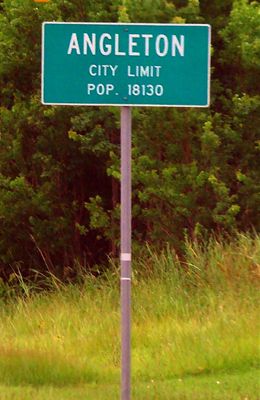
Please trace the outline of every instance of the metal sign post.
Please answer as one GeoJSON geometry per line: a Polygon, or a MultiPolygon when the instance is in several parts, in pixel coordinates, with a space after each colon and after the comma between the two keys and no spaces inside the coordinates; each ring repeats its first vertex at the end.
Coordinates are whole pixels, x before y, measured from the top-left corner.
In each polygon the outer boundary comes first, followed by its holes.
{"type": "Polygon", "coordinates": [[[131,289],[131,107],[121,107],[121,225],[121,308],[121,367],[121,400],[130,400],[131,359],[131,289]]]}

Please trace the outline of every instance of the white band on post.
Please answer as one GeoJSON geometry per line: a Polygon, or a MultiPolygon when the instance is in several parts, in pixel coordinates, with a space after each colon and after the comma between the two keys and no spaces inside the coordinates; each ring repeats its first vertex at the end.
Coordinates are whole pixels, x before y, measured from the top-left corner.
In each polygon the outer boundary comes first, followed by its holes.
{"type": "Polygon", "coordinates": [[[121,281],[131,281],[131,278],[127,277],[121,277],[121,279],[120,277],[121,281]]]}
{"type": "Polygon", "coordinates": [[[131,261],[131,253],[121,253],[121,261],[131,261]]]}

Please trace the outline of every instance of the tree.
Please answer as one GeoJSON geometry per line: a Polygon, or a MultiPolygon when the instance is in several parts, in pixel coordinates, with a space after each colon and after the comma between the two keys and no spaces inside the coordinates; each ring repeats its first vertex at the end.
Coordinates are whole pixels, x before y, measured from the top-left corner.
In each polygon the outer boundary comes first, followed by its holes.
{"type": "Polygon", "coordinates": [[[133,213],[134,243],[137,248],[147,241],[158,247],[169,241],[180,253],[185,236],[198,239],[213,232],[229,232],[234,229],[247,230],[253,228],[259,230],[260,174],[258,158],[260,145],[259,80],[259,6],[257,2],[240,1],[155,0],[100,0],[96,1],[74,0],[59,0],[38,4],[30,0],[2,0],[0,10],[0,192],[0,274],[8,276],[12,267],[19,265],[23,274],[30,274],[30,269],[54,273],[65,278],[75,273],[76,264],[84,265],[86,269],[95,271],[95,264],[104,262],[108,254],[116,256],[119,236],[119,109],[112,107],[74,107],[41,106],[40,101],[41,22],[50,20],[65,21],[118,21],[170,23],[212,23],[212,74],[211,105],[210,110],[159,108],[133,108],[133,213]]]}

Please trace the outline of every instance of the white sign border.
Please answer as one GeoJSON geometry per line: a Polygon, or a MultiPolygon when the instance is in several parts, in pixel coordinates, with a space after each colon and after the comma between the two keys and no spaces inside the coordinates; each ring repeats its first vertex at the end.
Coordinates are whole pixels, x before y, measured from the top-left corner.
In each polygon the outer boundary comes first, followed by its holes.
{"type": "Polygon", "coordinates": [[[186,108],[190,107],[195,108],[206,108],[210,106],[210,81],[211,59],[211,25],[207,24],[173,24],[151,23],[125,23],[93,22],[78,22],[46,21],[42,23],[42,40],[41,63],[41,103],[44,105],[63,106],[109,106],[113,107],[116,106],[120,107],[124,106],[135,107],[171,107],[186,108]],[[208,83],[207,104],[203,105],[194,105],[154,104],[141,104],[119,103],[78,103],[62,103],[44,102],[44,59],[45,25],[54,25],[52,24],[75,25],[112,25],[117,26],[121,25],[142,26],[183,26],[199,26],[208,27],[208,83]]]}

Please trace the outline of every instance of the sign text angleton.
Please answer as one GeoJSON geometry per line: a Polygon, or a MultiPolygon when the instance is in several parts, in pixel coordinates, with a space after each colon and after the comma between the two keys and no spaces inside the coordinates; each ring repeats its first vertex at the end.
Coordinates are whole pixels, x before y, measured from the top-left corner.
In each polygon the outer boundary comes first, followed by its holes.
{"type": "Polygon", "coordinates": [[[104,56],[114,55],[117,56],[144,56],[149,57],[153,53],[160,57],[170,56],[174,57],[177,55],[184,57],[185,53],[185,39],[184,35],[170,35],[169,37],[163,34],[154,35],[146,33],[142,34],[132,33],[127,35],[127,46],[123,46],[121,39],[123,37],[118,34],[112,34],[105,32],[99,35],[95,33],[90,34],[86,33],[79,35],[74,32],[71,36],[68,46],[67,54],[86,55],[90,54],[95,55],[100,54],[104,56]]]}

